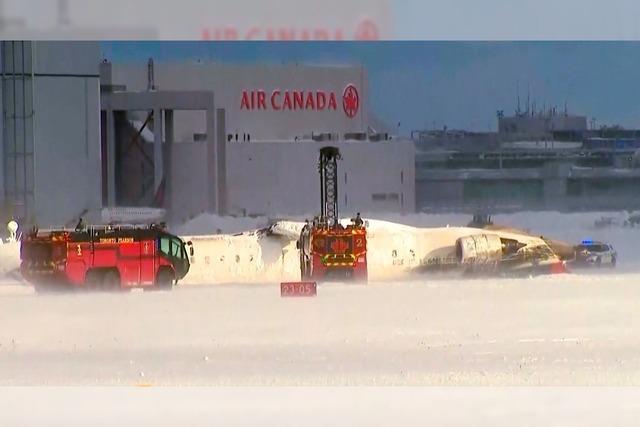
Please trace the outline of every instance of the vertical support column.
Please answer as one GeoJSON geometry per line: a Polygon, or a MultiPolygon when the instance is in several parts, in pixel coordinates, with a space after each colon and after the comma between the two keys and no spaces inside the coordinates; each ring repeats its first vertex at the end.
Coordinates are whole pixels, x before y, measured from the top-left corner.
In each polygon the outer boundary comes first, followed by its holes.
{"type": "Polygon", "coordinates": [[[216,176],[217,172],[216,163],[216,145],[215,108],[213,96],[212,94],[206,110],[206,153],[207,175],[207,211],[210,213],[216,213],[217,205],[217,181],[216,176]]]}
{"type": "Polygon", "coordinates": [[[107,130],[106,128],[107,140],[107,192],[108,206],[113,208],[116,204],[116,151],[115,128],[115,120],[114,111],[111,109],[106,109],[106,122],[107,130]]]}
{"type": "Polygon", "coordinates": [[[172,163],[174,136],[174,131],[173,110],[165,110],[164,114],[165,128],[165,138],[166,146],[164,151],[165,155],[164,161],[165,179],[165,208],[169,214],[171,218],[173,205],[172,201],[173,187],[173,176],[174,176],[172,168],[173,162],[172,163]]]}
{"type": "Polygon", "coordinates": [[[226,162],[227,158],[226,151],[226,124],[225,109],[216,109],[216,116],[217,123],[216,130],[216,158],[216,168],[217,172],[216,176],[217,180],[217,214],[221,216],[227,214],[227,179],[226,162]]]}
{"type": "MultiPolygon", "coordinates": [[[[6,153],[4,149],[4,115],[5,111],[4,106],[4,66],[3,62],[4,60],[5,42],[0,40],[0,74],[2,78],[0,81],[0,157],[0,215],[8,214],[6,211],[4,177],[4,167],[6,159],[6,153]]],[[[0,218],[0,221],[4,221],[5,218],[0,218]]]]}
{"type": "Polygon", "coordinates": [[[157,107],[154,110],[154,144],[153,149],[154,157],[154,197],[157,195],[161,185],[164,173],[163,160],[163,151],[162,147],[163,135],[163,124],[162,109],[157,107]]]}

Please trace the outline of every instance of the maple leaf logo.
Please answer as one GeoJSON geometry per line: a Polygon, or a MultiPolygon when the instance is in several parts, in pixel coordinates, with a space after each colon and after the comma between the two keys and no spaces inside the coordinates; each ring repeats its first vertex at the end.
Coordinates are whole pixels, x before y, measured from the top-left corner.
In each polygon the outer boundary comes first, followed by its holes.
{"type": "Polygon", "coordinates": [[[343,94],[343,109],[345,113],[349,118],[353,118],[356,114],[358,110],[359,106],[359,95],[357,90],[354,85],[350,84],[345,87],[343,94]]]}
{"type": "Polygon", "coordinates": [[[337,254],[341,254],[345,253],[349,246],[349,245],[344,239],[340,239],[338,238],[339,239],[334,239],[331,243],[331,248],[333,252],[337,254]]]}

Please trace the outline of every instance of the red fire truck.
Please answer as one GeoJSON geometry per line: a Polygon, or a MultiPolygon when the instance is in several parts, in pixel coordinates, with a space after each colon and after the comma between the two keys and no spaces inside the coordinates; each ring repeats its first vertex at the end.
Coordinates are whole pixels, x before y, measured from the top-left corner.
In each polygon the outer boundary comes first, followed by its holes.
{"type": "Polygon", "coordinates": [[[337,160],[341,159],[339,149],[335,147],[325,147],[320,150],[320,161],[319,165],[321,189],[321,215],[315,219],[312,224],[306,224],[301,233],[298,243],[302,280],[320,281],[325,280],[344,280],[367,281],[367,235],[365,226],[359,217],[346,227],[340,224],[338,214],[337,160]]]}
{"type": "Polygon", "coordinates": [[[193,256],[193,248],[191,242],[187,242],[157,226],[144,227],[128,226],[110,226],[90,227],[81,231],[52,230],[44,232],[35,230],[22,239],[21,246],[21,273],[26,280],[33,284],[37,291],[46,291],[62,288],[80,288],[110,290],[124,290],[137,287],[169,289],[187,274],[190,265],[188,256],[193,256]]]}
{"type": "Polygon", "coordinates": [[[363,226],[349,225],[343,228],[331,228],[323,226],[311,227],[308,232],[304,232],[300,238],[301,252],[301,272],[302,280],[320,281],[333,279],[342,280],[367,281],[366,234],[366,230],[363,226]]]}

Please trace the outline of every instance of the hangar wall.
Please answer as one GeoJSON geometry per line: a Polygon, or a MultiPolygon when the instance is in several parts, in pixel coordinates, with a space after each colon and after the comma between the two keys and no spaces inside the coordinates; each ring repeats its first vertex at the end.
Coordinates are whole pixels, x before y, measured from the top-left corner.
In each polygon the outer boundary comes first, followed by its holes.
{"type": "Polygon", "coordinates": [[[205,143],[200,142],[171,144],[169,154],[172,158],[170,175],[172,180],[169,198],[169,203],[172,222],[183,223],[208,210],[207,160],[205,143]]]}
{"type": "MultiPolygon", "coordinates": [[[[142,92],[151,90],[160,92],[204,90],[215,92],[216,108],[224,108],[226,134],[232,137],[226,141],[226,214],[264,216],[309,215],[319,211],[319,179],[317,169],[319,149],[326,145],[339,145],[344,159],[340,163],[339,204],[344,216],[358,212],[412,212],[415,208],[415,149],[413,143],[395,139],[378,141],[341,139],[348,133],[366,133],[370,132],[367,100],[368,92],[366,73],[360,65],[330,66],[290,64],[223,64],[211,62],[171,63],[150,62],[146,63],[105,63],[102,84],[120,91],[142,92]],[[311,134],[331,133],[330,140],[322,142],[313,141],[311,134]],[[347,96],[357,98],[356,107],[349,112],[347,96]]],[[[170,147],[171,179],[169,202],[172,222],[180,223],[206,210],[206,173],[203,138],[206,131],[206,122],[201,113],[175,110],[173,116],[174,142],[170,147]]]]}
{"type": "Polygon", "coordinates": [[[285,142],[265,142],[257,144],[229,143],[227,152],[228,190],[228,208],[232,214],[302,215],[318,212],[320,208],[319,179],[317,168],[320,147],[334,145],[340,148],[342,159],[338,164],[339,186],[339,207],[343,215],[351,215],[357,212],[413,212],[415,207],[415,167],[412,143],[394,140],[385,142],[324,142],[306,141],[297,143],[285,142]]]}
{"type": "Polygon", "coordinates": [[[99,74],[98,70],[100,50],[98,42],[2,42],[3,62],[3,154],[5,198],[4,215],[18,217],[24,225],[37,224],[41,226],[63,225],[74,221],[84,211],[101,207],[100,190],[100,171],[99,74]]]}
{"type": "MultiPolygon", "coordinates": [[[[0,167],[0,220],[3,220],[8,214],[8,207],[5,200],[5,186],[4,182],[5,176],[5,148],[4,135],[5,123],[4,114],[5,110],[4,97],[4,76],[0,85],[0,105],[2,109],[2,113],[0,113],[0,167]]],[[[4,75],[4,73],[4,45],[0,45],[0,69],[4,75]]]]}
{"type": "MultiPolygon", "coordinates": [[[[310,215],[320,212],[319,176],[317,167],[320,147],[330,145],[339,146],[343,159],[338,163],[339,177],[339,207],[342,216],[349,216],[359,212],[413,212],[415,208],[415,164],[413,143],[399,140],[380,142],[352,142],[278,141],[254,143],[227,143],[227,213],[233,215],[269,216],[310,215]]],[[[177,222],[182,222],[204,211],[202,203],[204,199],[204,143],[174,143],[172,150],[174,156],[171,204],[177,222]]]]}
{"type": "MultiPolygon", "coordinates": [[[[233,215],[279,216],[294,215],[309,215],[319,212],[320,194],[319,176],[317,167],[320,148],[327,145],[339,146],[343,159],[338,163],[339,179],[339,205],[342,215],[352,215],[358,212],[413,212],[415,208],[415,166],[413,143],[395,140],[384,142],[290,142],[233,143],[227,144],[227,213],[233,215]]],[[[203,157],[201,153],[203,144],[195,143],[180,143],[174,145],[173,182],[172,206],[178,223],[201,212],[202,182],[203,157]]]]}

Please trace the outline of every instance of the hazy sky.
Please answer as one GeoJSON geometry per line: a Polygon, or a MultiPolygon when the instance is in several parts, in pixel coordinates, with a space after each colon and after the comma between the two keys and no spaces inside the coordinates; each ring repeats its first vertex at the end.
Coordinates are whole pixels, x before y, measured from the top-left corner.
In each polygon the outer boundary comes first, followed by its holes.
{"type": "Polygon", "coordinates": [[[145,61],[150,57],[162,62],[182,60],[209,60],[223,62],[246,63],[266,62],[270,63],[363,64],[369,73],[370,110],[388,124],[401,123],[401,134],[407,134],[413,129],[437,127],[460,128],[483,131],[496,129],[496,110],[502,109],[509,115],[515,110],[518,87],[523,108],[529,90],[531,100],[539,108],[556,104],[562,110],[566,101],[570,112],[596,117],[598,124],[620,124],[626,127],[640,127],[640,42],[339,42],[102,42],[103,56],[115,62],[145,61]]]}

